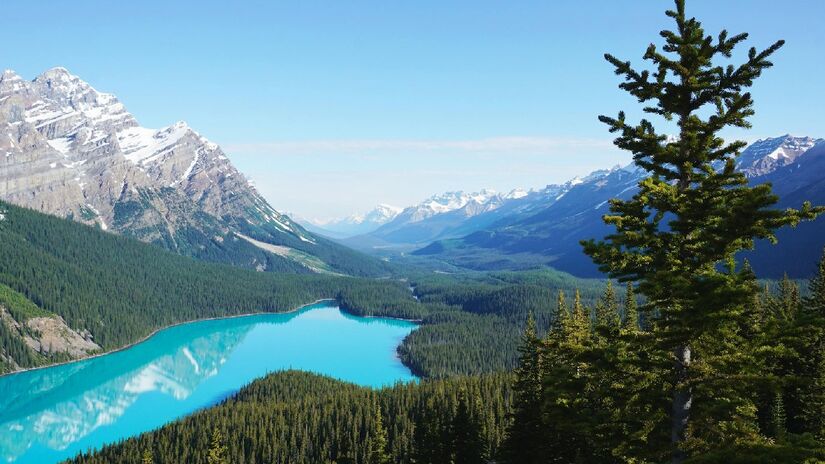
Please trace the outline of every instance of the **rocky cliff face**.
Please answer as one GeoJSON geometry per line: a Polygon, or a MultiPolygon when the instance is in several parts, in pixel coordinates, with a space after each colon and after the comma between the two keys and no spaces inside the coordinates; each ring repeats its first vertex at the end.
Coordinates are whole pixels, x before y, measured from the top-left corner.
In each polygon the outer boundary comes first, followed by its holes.
{"type": "MultiPolygon", "coordinates": [[[[292,265],[274,262],[284,259],[252,249],[249,243],[239,239],[235,232],[250,235],[265,242],[296,248],[313,255],[317,239],[270,206],[229,160],[222,150],[182,122],[156,130],[142,127],[114,95],[100,92],[63,68],[54,68],[28,82],[12,71],[5,71],[0,78],[0,198],[21,205],[155,243],[184,254],[262,269],[292,265]]],[[[320,255],[331,254],[330,245],[317,246],[320,255]]]]}

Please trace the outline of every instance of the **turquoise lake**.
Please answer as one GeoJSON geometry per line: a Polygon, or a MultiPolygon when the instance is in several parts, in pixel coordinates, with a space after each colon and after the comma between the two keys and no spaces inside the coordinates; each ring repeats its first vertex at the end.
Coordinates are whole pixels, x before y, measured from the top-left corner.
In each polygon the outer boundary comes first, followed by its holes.
{"type": "Polygon", "coordinates": [[[78,362],[0,377],[0,461],[45,464],[61,461],[83,451],[139,434],[222,400],[253,380],[271,372],[291,368],[315,372],[363,385],[375,387],[416,379],[396,357],[396,346],[417,326],[410,322],[378,318],[362,318],[348,315],[329,303],[314,305],[288,314],[269,314],[189,323],[162,330],[147,340],[125,350],[78,362]]]}

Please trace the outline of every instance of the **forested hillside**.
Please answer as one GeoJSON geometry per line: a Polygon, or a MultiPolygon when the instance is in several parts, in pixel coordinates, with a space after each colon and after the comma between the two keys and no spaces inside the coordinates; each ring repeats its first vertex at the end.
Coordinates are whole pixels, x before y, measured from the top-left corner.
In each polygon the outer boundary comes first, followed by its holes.
{"type": "MultiPolygon", "coordinates": [[[[501,456],[504,463],[589,462],[598,463],[667,462],[673,450],[669,426],[671,418],[667,397],[672,390],[671,357],[654,346],[661,333],[661,321],[655,321],[629,297],[620,305],[614,292],[609,290],[598,303],[595,318],[586,306],[559,297],[556,320],[545,334],[537,330],[533,320],[527,325],[520,348],[521,355],[514,386],[514,420],[501,456]]],[[[809,283],[810,297],[801,298],[799,285],[785,278],[774,293],[766,288],[752,303],[723,340],[709,341],[697,348],[695,361],[704,371],[695,381],[692,393],[697,406],[692,410],[691,419],[696,426],[689,431],[690,463],[825,463],[823,415],[825,407],[822,339],[825,303],[825,257],[820,263],[818,276],[809,283]]]]}
{"type": "Polygon", "coordinates": [[[547,270],[530,272],[474,273],[454,275],[427,274],[412,277],[409,282],[417,300],[401,299],[397,288],[384,287],[379,290],[374,288],[353,289],[341,295],[340,301],[343,307],[356,314],[398,316],[421,319],[423,325],[405,339],[399,348],[400,358],[419,376],[439,378],[454,375],[469,375],[513,369],[518,359],[517,344],[528,314],[533,312],[543,328],[548,327],[553,319],[556,295],[560,290],[572,296],[578,291],[584,303],[594,303],[604,289],[604,281],[579,279],[563,273],[547,270]]]}
{"type": "Polygon", "coordinates": [[[582,288],[584,299],[591,302],[601,290],[602,282],[577,279],[550,270],[530,273],[476,273],[456,275],[418,274],[406,282],[388,279],[371,279],[311,274],[262,273],[194,260],[140,242],[75,223],[4,203],[5,218],[0,224],[0,306],[7,313],[0,321],[0,372],[61,361],[83,354],[41,349],[25,342],[27,336],[37,341],[39,335],[27,324],[35,317],[61,317],[67,327],[97,344],[102,351],[118,348],[141,338],[159,328],[183,321],[258,312],[281,312],[324,298],[336,298],[344,309],[356,315],[375,315],[422,320],[423,326],[404,341],[399,350],[403,361],[419,375],[432,377],[491,372],[514,367],[517,359],[516,344],[528,311],[533,311],[545,327],[549,323],[555,291],[582,288]]]}
{"type": "Polygon", "coordinates": [[[505,435],[510,403],[510,375],[497,375],[403,384],[375,391],[307,373],[287,371],[254,382],[220,405],[117,445],[107,447],[93,455],[82,455],[70,462],[87,464],[100,463],[245,463],[439,463],[476,463],[496,458],[505,435]]]}
{"type": "MultiPolygon", "coordinates": [[[[71,329],[89,332],[96,343],[104,350],[116,348],[137,340],[157,328],[186,320],[263,311],[285,311],[320,298],[336,296],[336,279],[311,275],[267,274],[200,262],[173,254],[153,246],[29,210],[4,204],[4,219],[0,224],[0,283],[11,298],[4,298],[3,305],[24,331],[25,321],[36,313],[61,316],[71,329]]],[[[55,360],[55,353],[47,358],[21,345],[19,336],[15,336],[12,325],[0,323],[3,328],[5,363],[12,366],[28,367],[55,360]]]]}

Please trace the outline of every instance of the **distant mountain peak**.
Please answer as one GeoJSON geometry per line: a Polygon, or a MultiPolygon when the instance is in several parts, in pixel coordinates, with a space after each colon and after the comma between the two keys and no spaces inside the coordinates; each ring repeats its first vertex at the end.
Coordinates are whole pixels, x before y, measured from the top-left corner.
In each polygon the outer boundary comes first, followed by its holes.
{"type": "Polygon", "coordinates": [[[33,82],[36,86],[42,86],[44,93],[53,99],[65,99],[69,103],[75,99],[80,100],[86,97],[86,103],[98,102],[96,100],[103,100],[98,103],[106,104],[115,97],[111,94],[107,94],[99,92],[88,83],[77,76],[69,72],[66,68],[60,67],[55,67],[46,71],[34,79],[33,82]]]}
{"type": "Polygon", "coordinates": [[[10,69],[5,69],[0,77],[0,98],[4,98],[18,92],[28,90],[28,83],[24,80],[14,71],[10,69]]]}
{"type": "Polygon", "coordinates": [[[0,77],[0,79],[5,80],[22,80],[22,79],[14,70],[10,69],[5,69],[0,77]]]}
{"type": "Polygon", "coordinates": [[[508,199],[519,199],[525,197],[529,195],[529,191],[520,188],[516,188],[504,195],[504,198],[508,199]]]}
{"type": "Polygon", "coordinates": [[[742,152],[738,160],[737,167],[749,177],[754,177],[764,175],[774,171],[779,168],[792,163],[799,157],[824,140],[805,136],[800,137],[786,134],[778,137],[760,139],[749,146],[742,152]]]}
{"type": "Polygon", "coordinates": [[[346,238],[371,232],[394,219],[404,209],[389,204],[381,203],[371,210],[365,213],[356,213],[343,218],[328,220],[314,220],[299,218],[297,220],[314,232],[338,238],[346,238]]]}

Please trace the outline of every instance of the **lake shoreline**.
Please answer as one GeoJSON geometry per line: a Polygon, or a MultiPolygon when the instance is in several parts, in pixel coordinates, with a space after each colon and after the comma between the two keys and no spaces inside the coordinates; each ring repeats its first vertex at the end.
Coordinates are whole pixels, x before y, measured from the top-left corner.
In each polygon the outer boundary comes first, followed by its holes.
{"type": "Polygon", "coordinates": [[[88,360],[112,354],[126,350],[148,340],[160,332],[174,327],[186,324],[216,320],[230,319],[255,316],[271,314],[286,314],[298,312],[309,307],[325,302],[338,302],[333,298],[316,299],[313,303],[307,303],[285,311],[276,312],[268,311],[264,311],[232,315],[216,317],[202,318],[179,322],[155,329],[150,333],[140,339],[118,348],[70,360],[47,364],[40,366],[26,368],[0,374],[0,378],[8,377],[24,373],[88,360]]]}
{"type": "Polygon", "coordinates": [[[340,308],[335,299],[323,298],[276,312],[270,311],[219,317],[206,317],[161,328],[133,343],[53,370],[39,370],[23,375],[0,378],[0,391],[9,393],[0,403],[0,425],[9,423],[12,431],[21,435],[12,442],[0,443],[0,456],[33,464],[56,463],[90,450],[97,450],[116,442],[134,437],[198,413],[231,397],[249,383],[284,370],[298,370],[325,376],[375,390],[420,379],[398,358],[395,348],[406,335],[419,327],[413,323],[351,316],[340,308]],[[67,434],[63,431],[68,423],[77,428],[78,433],[67,434]]]}

